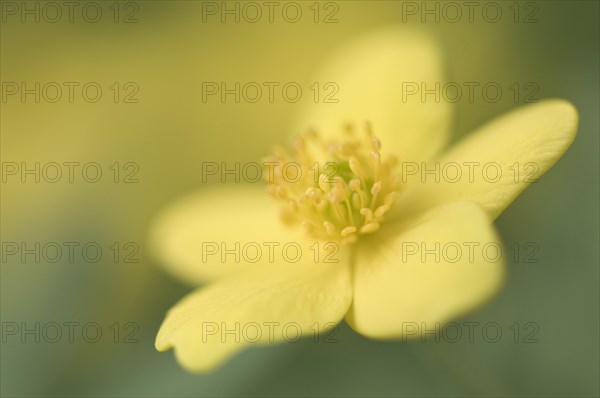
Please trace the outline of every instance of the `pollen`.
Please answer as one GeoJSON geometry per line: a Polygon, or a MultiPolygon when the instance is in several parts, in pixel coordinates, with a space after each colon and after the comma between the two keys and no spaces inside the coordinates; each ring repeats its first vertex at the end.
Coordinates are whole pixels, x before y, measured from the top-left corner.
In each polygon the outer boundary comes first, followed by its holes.
{"type": "Polygon", "coordinates": [[[345,125],[343,139],[332,142],[325,142],[319,132],[312,130],[298,137],[290,151],[280,147],[274,148],[272,155],[262,160],[267,171],[263,175],[268,184],[268,193],[282,205],[282,220],[287,223],[301,225],[309,235],[317,239],[336,241],[343,244],[356,242],[361,235],[374,233],[378,230],[386,214],[393,205],[400,188],[400,180],[395,170],[397,159],[391,155],[381,156],[381,142],[374,136],[370,123],[358,133],[353,125],[345,125]]]}

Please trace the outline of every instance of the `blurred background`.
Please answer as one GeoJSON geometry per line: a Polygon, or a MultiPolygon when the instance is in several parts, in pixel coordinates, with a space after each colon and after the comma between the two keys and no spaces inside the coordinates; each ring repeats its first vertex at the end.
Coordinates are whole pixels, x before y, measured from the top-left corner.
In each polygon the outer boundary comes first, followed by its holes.
{"type": "Polygon", "coordinates": [[[287,2],[279,2],[272,23],[266,15],[253,24],[254,13],[244,2],[213,2],[211,6],[240,9],[240,22],[206,13],[207,2],[191,1],[79,2],[71,15],[62,2],[3,2],[0,34],[2,198],[1,205],[2,264],[1,271],[1,396],[588,396],[599,395],[599,163],[599,2],[587,1],[479,2],[471,21],[461,1],[461,18],[444,2],[345,1],[333,2],[296,1],[291,7],[302,9],[300,21],[291,24],[281,13],[287,2]],[[538,326],[535,344],[508,336],[495,344],[483,340],[434,343],[371,342],[341,325],[337,344],[314,344],[310,339],[290,344],[247,350],[210,375],[190,375],[180,368],[171,353],[156,353],[153,340],[166,311],[192,288],[166,274],[150,255],[146,242],[150,222],[164,205],[190,191],[212,186],[201,182],[201,162],[254,162],[289,135],[298,107],[311,98],[306,94],[299,103],[260,101],[256,103],[202,101],[202,81],[295,81],[309,87],[323,59],[339,45],[378,28],[398,25],[430,30],[443,47],[449,81],[499,82],[504,88],[520,83],[518,99],[509,91],[498,101],[457,101],[454,140],[486,121],[530,99],[561,97],[573,101],[581,116],[576,142],[555,167],[517,199],[496,223],[506,245],[535,243],[538,263],[525,263],[522,256],[510,259],[508,284],[492,302],[457,322],[498,322],[506,333],[516,321],[522,334],[528,321],[538,326]],[[73,323],[73,340],[63,325],[60,339],[53,324],[73,323]],[[21,179],[23,167],[34,169],[40,167],[38,184],[35,171],[21,179]],[[63,176],[54,183],[55,163],[62,165],[63,176]],[[422,7],[438,8],[438,15],[424,14],[422,7]],[[65,162],[74,162],[72,183],[65,162]],[[22,342],[22,327],[33,329],[22,342]],[[67,242],[72,242],[74,257],[69,259],[67,242]],[[56,101],[56,84],[62,87],[62,97],[56,101]],[[62,246],[62,256],[55,261],[56,246],[62,246]],[[64,82],[73,82],[73,98],[64,82]]]}

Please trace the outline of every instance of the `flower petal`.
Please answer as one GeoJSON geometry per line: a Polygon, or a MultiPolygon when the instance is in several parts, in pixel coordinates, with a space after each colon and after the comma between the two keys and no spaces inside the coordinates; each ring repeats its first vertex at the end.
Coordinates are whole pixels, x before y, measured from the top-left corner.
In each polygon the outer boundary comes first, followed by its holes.
{"type": "MultiPolygon", "coordinates": [[[[442,203],[460,200],[473,201],[483,207],[492,219],[498,217],[507,206],[531,183],[541,176],[563,155],[575,138],[578,121],[577,111],[571,104],[563,100],[553,99],[519,108],[488,123],[451,148],[435,164],[417,165],[418,173],[404,176],[406,191],[395,210],[401,212],[421,210],[432,208],[442,203]],[[425,168],[438,171],[425,175],[421,174],[425,168]],[[455,171],[460,169],[460,178],[456,179],[459,174],[455,171]]],[[[407,164],[403,164],[403,169],[408,168],[407,164]]]]}
{"type": "Polygon", "coordinates": [[[436,83],[443,84],[442,60],[439,50],[433,40],[425,34],[407,29],[389,28],[373,33],[348,44],[332,55],[325,63],[316,80],[321,88],[321,97],[317,103],[313,98],[300,115],[296,127],[300,130],[312,125],[329,138],[341,133],[345,122],[355,123],[360,129],[366,121],[371,122],[375,135],[382,141],[384,150],[394,154],[405,160],[422,160],[431,158],[447,144],[452,107],[447,101],[436,102],[433,95],[427,95],[424,102],[421,97],[421,83],[432,89],[436,83]],[[409,89],[420,91],[411,95],[406,95],[409,89]],[[337,98],[339,103],[327,103],[337,98]],[[327,94],[334,94],[330,99],[327,94]]]}
{"type": "Polygon", "coordinates": [[[407,231],[378,244],[357,249],[354,295],[354,302],[346,318],[351,326],[360,333],[373,338],[418,337],[421,331],[434,329],[442,323],[475,307],[488,298],[498,289],[504,273],[503,257],[495,251],[501,247],[486,214],[477,205],[467,202],[456,202],[435,209],[425,214],[407,231]]]}
{"type": "Polygon", "coordinates": [[[199,191],[174,202],[159,214],[151,229],[150,246],[161,263],[171,272],[185,282],[192,284],[197,284],[223,277],[248,268],[274,262],[269,256],[269,245],[277,243],[280,247],[289,242],[295,242],[302,237],[302,230],[298,228],[287,228],[279,218],[279,206],[261,187],[225,187],[199,191]],[[263,254],[254,262],[258,255],[257,244],[263,254]]]}
{"type": "Polygon", "coordinates": [[[344,316],[352,300],[352,289],[349,266],[341,258],[339,264],[311,263],[312,255],[306,254],[302,261],[295,264],[283,263],[257,269],[220,281],[198,290],[187,296],[170,311],[162,325],[156,339],[156,348],[161,351],[174,347],[177,358],[181,365],[190,371],[203,372],[213,369],[234,353],[253,343],[264,344],[298,340],[301,336],[319,338],[317,334],[333,328],[344,316]]]}

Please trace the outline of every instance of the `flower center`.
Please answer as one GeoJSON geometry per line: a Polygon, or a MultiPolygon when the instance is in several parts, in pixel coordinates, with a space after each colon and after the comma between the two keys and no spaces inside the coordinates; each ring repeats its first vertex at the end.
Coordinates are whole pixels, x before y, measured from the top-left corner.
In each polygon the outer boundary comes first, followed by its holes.
{"type": "Polygon", "coordinates": [[[282,219],[289,224],[301,224],[311,236],[319,239],[339,241],[341,243],[354,243],[360,235],[373,233],[378,230],[386,212],[392,207],[399,189],[399,177],[393,172],[397,161],[393,156],[381,157],[381,142],[373,135],[369,124],[361,133],[357,133],[352,125],[346,126],[344,139],[336,142],[325,142],[317,131],[310,131],[295,140],[293,150],[289,152],[277,146],[272,155],[263,160],[268,173],[263,173],[269,184],[268,193],[283,204],[282,219]]]}

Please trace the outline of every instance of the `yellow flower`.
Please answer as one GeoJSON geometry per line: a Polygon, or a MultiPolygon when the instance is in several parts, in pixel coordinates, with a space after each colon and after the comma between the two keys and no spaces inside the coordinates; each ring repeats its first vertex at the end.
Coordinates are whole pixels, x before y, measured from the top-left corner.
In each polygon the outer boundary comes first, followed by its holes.
{"type": "Polygon", "coordinates": [[[339,84],[340,104],[311,104],[299,120],[317,125],[318,134],[304,135],[291,154],[278,148],[268,161],[288,161],[303,165],[300,181],[284,181],[280,166],[272,169],[270,193],[282,202],[286,223],[281,220],[276,203],[256,184],[203,191],[178,201],[160,215],[152,230],[152,244],[161,260],[174,274],[191,283],[212,282],[187,296],[170,310],[155,340],[158,351],[174,348],[180,364],[191,371],[209,371],[244,346],[294,340],[298,335],[319,338],[344,318],[355,331],[372,338],[414,338],[481,304],[498,290],[504,276],[504,258],[492,252],[501,246],[491,223],[529,184],[532,169],[537,177],[550,168],[572,143],[578,126],[575,108],[564,100],[546,100],[517,109],[481,127],[459,143],[442,152],[448,142],[451,111],[450,104],[431,95],[422,100],[420,95],[406,96],[407,81],[430,88],[443,79],[441,58],[435,45],[428,37],[393,29],[372,34],[338,51],[324,67],[323,77],[339,84]],[[343,122],[370,120],[372,127],[344,133],[343,122]],[[302,250],[301,256],[281,250],[287,242],[287,249],[302,250]],[[338,142],[328,150],[325,142],[338,142]]]}

